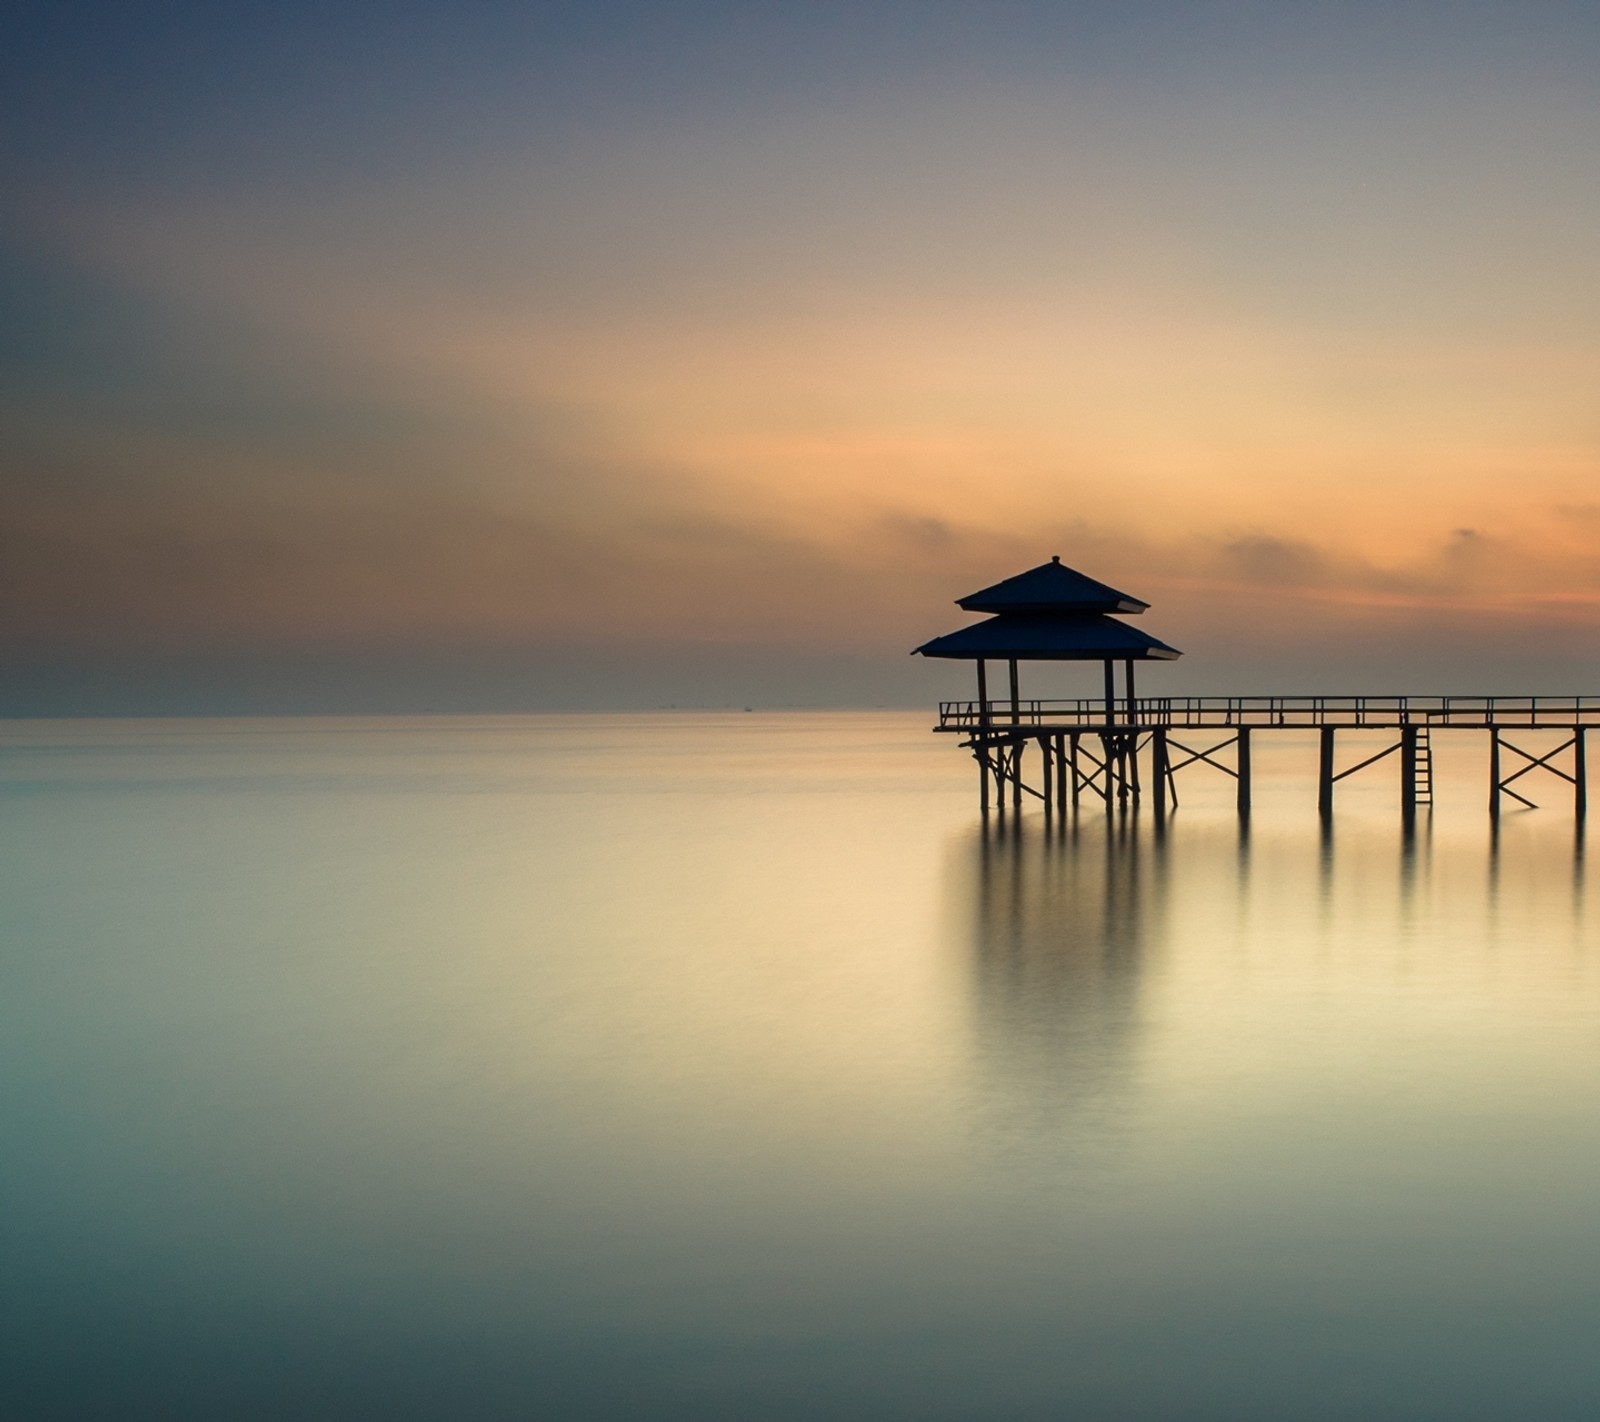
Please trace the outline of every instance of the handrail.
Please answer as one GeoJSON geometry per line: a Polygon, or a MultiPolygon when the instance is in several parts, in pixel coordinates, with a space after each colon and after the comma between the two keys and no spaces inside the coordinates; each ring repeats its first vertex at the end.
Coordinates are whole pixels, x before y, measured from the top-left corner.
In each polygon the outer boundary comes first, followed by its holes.
{"type": "Polygon", "coordinates": [[[1130,704],[1125,698],[1024,699],[1014,704],[1009,700],[940,702],[938,729],[954,731],[982,730],[999,734],[1021,728],[1096,729],[1171,727],[1380,728],[1419,725],[1441,728],[1572,727],[1600,725],[1600,696],[1451,696],[1169,696],[1140,698],[1130,704]]]}

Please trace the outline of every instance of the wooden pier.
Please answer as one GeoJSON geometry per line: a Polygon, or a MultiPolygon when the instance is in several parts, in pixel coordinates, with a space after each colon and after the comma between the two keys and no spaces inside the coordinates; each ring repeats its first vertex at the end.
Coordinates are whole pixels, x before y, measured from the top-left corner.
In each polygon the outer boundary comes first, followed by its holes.
{"type": "Polygon", "coordinates": [[[1434,732],[1480,732],[1489,737],[1488,809],[1498,817],[1505,799],[1538,808],[1516,785],[1537,770],[1566,782],[1580,823],[1587,809],[1586,731],[1600,724],[1600,697],[1378,696],[1137,697],[1135,661],[1172,661],[1182,653],[1118,619],[1143,613],[1149,605],[1053,560],[958,601],[963,610],[992,615],[914,649],[923,656],[974,661],[978,698],[940,703],[937,732],[958,734],[979,764],[981,808],[1019,808],[1027,795],[1051,811],[1078,808],[1086,800],[1102,802],[1106,810],[1141,802],[1148,783],[1158,819],[1178,804],[1178,771],[1205,766],[1234,779],[1238,814],[1248,820],[1252,803],[1252,740],[1259,732],[1318,731],[1317,807],[1324,819],[1332,816],[1339,782],[1397,755],[1400,812],[1408,825],[1434,798],[1434,732]],[[1104,694],[1098,698],[1039,700],[1020,696],[1019,664],[1024,661],[1091,661],[1103,663],[1104,694]],[[1391,744],[1341,767],[1339,730],[1392,731],[1391,744]],[[1557,732],[1560,744],[1539,754],[1516,741],[1530,731],[1557,732]],[[987,666],[992,660],[1006,666],[1008,696],[990,699],[987,666]],[[1123,668],[1123,695],[1117,695],[1116,667],[1123,668]]]}
{"type": "Polygon", "coordinates": [[[1599,697],[1377,696],[1264,696],[1119,699],[942,701],[936,731],[960,735],[980,766],[980,804],[1020,805],[1025,794],[1051,810],[1079,806],[1086,799],[1112,807],[1142,801],[1147,783],[1158,817],[1178,803],[1177,773],[1192,767],[1208,767],[1235,780],[1237,812],[1247,818],[1252,804],[1252,740],[1257,733],[1317,730],[1319,745],[1316,780],[1318,813],[1332,815],[1337,783],[1398,755],[1399,808],[1406,819],[1433,802],[1434,732],[1486,733],[1489,747],[1488,809],[1498,816],[1504,798],[1538,808],[1515,784],[1540,770],[1569,786],[1574,812],[1581,819],[1587,809],[1587,730],[1600,725],[1599,697]],[[1392,743],[1349,764],[1340,765],[1339,730],[1390,731],[1392,743]],[[1554,748],[1538,753],[1517,743],[1527,731],[1557,732],[1562,738],[1554,748]]]}

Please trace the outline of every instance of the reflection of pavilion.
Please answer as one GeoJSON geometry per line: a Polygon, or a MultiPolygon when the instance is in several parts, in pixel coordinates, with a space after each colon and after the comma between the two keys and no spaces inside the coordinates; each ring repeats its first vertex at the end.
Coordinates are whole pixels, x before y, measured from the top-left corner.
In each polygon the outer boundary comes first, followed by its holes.
{"type": "Polygon", "coordinates": [[[1125,1079],[1137,1037],[1140,977],[1151,946],[1165,932],[1165,851],[1161,842],[1141,838],[1132,824],[1063,835],[1005,834],[985,827],[962,851],[970,872],[974,1016],[981,1062],[1011,1089],[1019,1088],[1056,1125],[1062,1115],[1093,1109],[1125,1079]]]}

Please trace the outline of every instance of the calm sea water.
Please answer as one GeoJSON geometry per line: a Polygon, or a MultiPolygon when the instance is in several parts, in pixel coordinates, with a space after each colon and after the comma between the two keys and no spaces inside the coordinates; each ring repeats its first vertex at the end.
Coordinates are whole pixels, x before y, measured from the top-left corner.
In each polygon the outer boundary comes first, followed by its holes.
{"type": "Polygon", "coordinates": [[[1600,944],[1565,787],[1548,779],[1490,840],[1479,745],[1440,736],[1441,804],[1408,844],[1398,826],[1392,759],[1348,784],[1331,840],[1317,832],[1310,740],[1258,738],[1258,813],[1241,840],[1222,776],[1194,768],[1168,831],[1093,814],[1048,833],[1038,812],[983,829],[972,765],[920,715],[746,715],[362,722],[12,723],[0,735],[0,1307],[0,1414],[29,1418],[1578,1418],[1600,1411],[1600,944]]]}

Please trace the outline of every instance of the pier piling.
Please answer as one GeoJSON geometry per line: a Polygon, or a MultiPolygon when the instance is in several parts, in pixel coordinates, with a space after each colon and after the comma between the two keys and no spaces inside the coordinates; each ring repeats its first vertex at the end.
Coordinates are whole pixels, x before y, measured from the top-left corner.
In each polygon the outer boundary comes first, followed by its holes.
{"type": "Polygon", "coordinates": [[[1408,724],[1401,727],[1401,743],[1400,799],[1403,822],[1408,826],[1415,821],[1417,799],[1418,727],[1408,724]]]}
{"type": "Polygon", "coordinates": [[[1490,758],[1489,762],[1490,784],[1489,809],[1491,817],[1498,818],[1500,811],[1501,773],[1500,737],[1498,729],[1490,727],[1490,758]]]}
{"type": "Polygon", "coordinates": [[[1574,808],[1575,816],[1581,824],[1586,815],[1587,803],[1587,766],[1585,736],[1585,727],[1579,726],[1574,728],[1574,808]]]}
{"type": "Polygon", "coordinates": [[[1320,732],[1320,754],[1318,790],[1318,813],[1325,818],[1331,816],[1333,809],[1334,762],[1335,748],[1335,727],[1323,726],[1320,732]]]}
{"type": "Polygon", "coordinates": [[[1251,811],[1252,788],[1251,731],[1249,727],[1240,727],[1237,733],[1236,756],[1236,808],[1240,819],[1248,819],[1251,811]]]}
{"type": "Polygon", "coordinates": [[[1154,792],[1154,808],[1158,819],[1164,818],[1167,810],[1169,759],[1167,732],[1165,728],[1157,728],[1151,732],[1152,777],[1154,792]]]}

